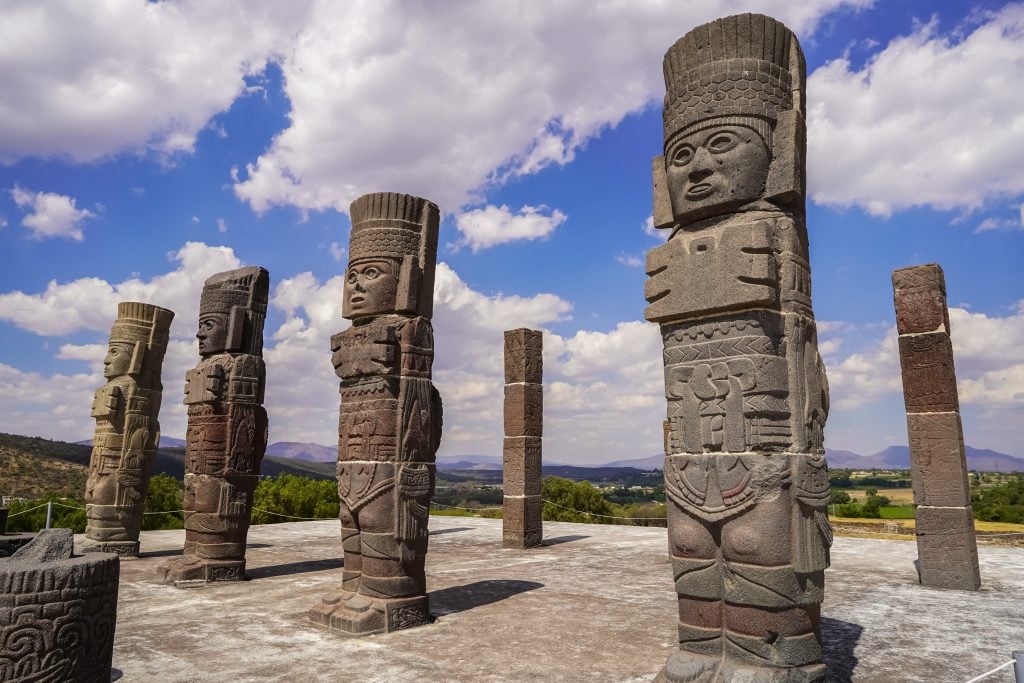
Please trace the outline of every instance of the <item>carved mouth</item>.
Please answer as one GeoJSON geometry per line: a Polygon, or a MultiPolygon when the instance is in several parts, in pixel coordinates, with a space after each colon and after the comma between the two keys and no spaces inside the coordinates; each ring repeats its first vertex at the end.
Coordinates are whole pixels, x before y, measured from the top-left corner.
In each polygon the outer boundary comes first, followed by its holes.
{"type": "Polygon", "coordinates": [[[713,185],[709,183],[697,183],[686,190],[686,197],[689,199],[701,199],[711,195],[714,191],[713,185]]]}
{"type": "Polygon", "coordinates": [[[364,298],[365,297],[356,295],[350,298],[350,303],[352,304],[356,304],[364,302],[364,298]]]}

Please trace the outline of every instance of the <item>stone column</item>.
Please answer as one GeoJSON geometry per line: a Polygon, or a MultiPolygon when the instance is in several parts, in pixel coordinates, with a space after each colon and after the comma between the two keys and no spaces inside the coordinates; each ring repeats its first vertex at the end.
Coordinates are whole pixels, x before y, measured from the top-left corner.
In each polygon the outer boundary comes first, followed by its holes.
{"type": "Polygon", "coordinates": [[[178,586],[204,582],[245,580],[246,539],[251,517],[253,494],[259,479],[260,465],[266,449],[268,421],[263,405],[266,374],[262,351],[269,287],[269,272],[261,267],[248,267],[217,274],[206,280],[201,297],[198,333],[200,363],[186,374],[185,399],[188,411],[184,504],[185,544],[183,557],[172,559],[159,568],[158,580],[178,586]]]}
{"type": "Polygon", "coordinates": [[[505,387],[504,395],[503,490],[503,546],[511,548],[527,548],[540,545],[543,538],[541,485],[542,475],[543,385],[542,335],[541,331],[520,328],[504,332],[505,387]]]}
{"type": "Polygon", "coordinates": [[[975,590],[980,588],[980,575],[951,341],[943,271],[937,263],[895,270],[892,277],[909,440],[919,562],[919,577],[922,585],[940,588],[975,590]]]}
{"type": "Polygon", "coordinates": [[[111,333],[104,363],[104,374],[108,382],[95,393],[91,411],[96,424],[85,495],[87,524],[81,552],[111,552],[124,556],[137,557],[148,483],[160,436],[158,418],[162,397],[161,368],[168,342],[169,328],[174,315],[172,311],[145,303],[121,301],[111,333]]]}
{"type": "Polygon", "coordinates": [[[671,232],[668,241],[647,254],[646,318],[661,325],[667,404],[665,479],[669,545],[678,599],[679,651],[670,657],[658,680],[799,682],[824,681],[819,620],[832,533],[827,517],[829,486],[822,436],[829,403],[824,368],[817,347],[805,219],[805,62],[796,36],[777,20],[748,13],[702,24],[678,40],[665,55],[664,155],[654,159],[654,225],[671,232]]]}
{"type": "Polygon", "coordinates": [[[17,551],[12,557],[0,559],[0,681],[15,683],[50,681],[72,681],[84,683],[108,683],[111,679],[119,574],[119,556],[108,553],[94,553],[84,556],[73,556],[73,537],[70,529],[41,530],[32,541],[17,551]]]}
{"type": "Polygon", "coordinates": [[[400,193],[374,193],[357,198],[349,208],[352,225],[342,315],[352,321],[351,327],[331,337],[332,363],[340,380],[339,449],[337,470],[344,569],[340,588],[326,596],[308,612],[311,621],[351,635],[364,635],[424,625],[430,621],[424,569],[427,550],[429,511],[435,480],[435,455],[441,439],[442,402],[431,378],[434,349],[432,324],[433,290],[439,222],[439,207],[424,199],[400,193]]]}

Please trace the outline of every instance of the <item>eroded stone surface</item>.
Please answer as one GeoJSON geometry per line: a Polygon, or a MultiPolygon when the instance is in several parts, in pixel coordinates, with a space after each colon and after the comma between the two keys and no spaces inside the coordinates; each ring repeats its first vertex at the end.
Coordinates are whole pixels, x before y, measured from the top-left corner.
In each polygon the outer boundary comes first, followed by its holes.
{"type": "Polygon", "coordinates": [[[922,585],[976,591],[980,586],[980,577],[956,382],[943,271],[936,263],[895,270],[892,276],[907,419],[919,554],[919,575],[922,585]]]}
{"type": "Polygon", "coordinates": [[[80,681],[84,683],[107,683],[111,680],[112,662],[118,591],[119,556],[108,553],[94,553],[73,558],[73,536],[70,529],[41,530],[33,540],[8,558],[0,558],[0,680],[15,683],[42,681],[80,681]]]}
{"type": "Polygon", "coordinates": [[[435,482],[435,454],[441,439],[442,403],[431,377],[434,348],[431,320],[439,215],[438,207],[425,199],[397,193],[377,193],[360,197],[351,204],[352,229],[342,314],[353,321],[350,328],[331,337],[332,361],[340,382],[339,449],[337,470],[344,560],[340,586],[307,613],[311,621],[348,634],[361,635],[406,629],[430,622],[424,567],[428,538],[428,515],[435,482]]]}
{"type": "Polygon", "coordinates": [[[669,542],[679,608],[679,651],[671,656],[658,679],[672,681],[824,681],[819,615],[832,535],[825,508],[830,494],[822,434],[828,410],[827,382],[817,346],[804,211],[804,59],[797,39],[783,24],[763,15],[745,14],[712,21],[684,35],[665,55],[664,154],[653,162],[655,225],[671,231],[669,241],[647,253],[646,318],[660,324],[664,344],[665,388],[668,407],[665,428],[669,542]]]}
{"type": "Polygon", "coordinates": [[[514,548],[527,548],[539,545],[542,541],[542,504],[541,496],[542,474],[543,390],[542,356],[544,351],[541,331],[519,328],[506,331],[504,337],[505,379],[503,470],[503,546],[514,548]]]}
{"type": "Polygon", "coordinates": [[[88,542],[82,545],[82,552],[111,552],[124,556],[137,556],[149,477],[159,440],[160,429],[158,418],[162,396],[161,369],[168,342],[169,327],[174,315],[172,311],[149,304],[134,302],[121,302],[112,329],[104,362],[104,374],[108,382],[95,392],[91,412],[96,424],[85,495],[88,542]]]}
{"type": "Polygon", "coordinates": [[[186,374],[185,403],[188,409],[184,506],[186,536],[183,556],[168,561],[160,568],[157,579],[176,585],[244,580],[246,540],[252,509],[252,500],[267,442],[267,415],[263,405],[266,371],[262,357],[263,335],[269,287],[269,273],[261,267],[248,267],[214,275],[205,282],[200,302],[198,339],[201,361],[186,374]]]}

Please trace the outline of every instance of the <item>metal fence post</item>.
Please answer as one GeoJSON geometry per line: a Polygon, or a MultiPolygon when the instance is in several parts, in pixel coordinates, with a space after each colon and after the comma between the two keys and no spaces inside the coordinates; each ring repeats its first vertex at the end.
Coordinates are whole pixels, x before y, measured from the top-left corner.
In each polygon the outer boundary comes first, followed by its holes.
{"type": "Polygon", "coordinates": [[[52,509],[52,501],[47,503],[47,512],[45,525],[45,529],[51,529],[52,509]]]}
{"type": "Polygon", "coordinates": [[[1014,671],[1016,683],[1024,683],[1024,650],[1017,650],[1012,652],[1014,660],[1014,671]]]}

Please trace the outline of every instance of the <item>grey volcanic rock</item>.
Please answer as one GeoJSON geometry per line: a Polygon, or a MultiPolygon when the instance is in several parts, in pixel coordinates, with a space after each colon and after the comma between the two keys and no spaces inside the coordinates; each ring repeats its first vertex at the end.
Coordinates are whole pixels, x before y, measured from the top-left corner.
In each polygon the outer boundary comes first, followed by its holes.
{"type": "Polygon", "coordinates": [[[658,680],[679,682],[723,680],[769,683],[825,681],[819,617],[832,534],[827,517],[829,485],[822,438],[828,410],[828,388],[817,344],[811,289],[804,188],[806,65],[797,37],[780,22],[760,14],[742,14],[705,23],[680,38],[665,54],[664,154],[653,161],[654,225],[671,233],[666,243],[647,252],[646,319],[661,325],[666,405],[664,469],[670,552],[677,596],[679,650],[670,657],[658,680]]]}
{"type": "Polygon", "coordinates": [[[430,620],[424,566],[427,554],[429,510],[435,482],[435,455],[441,441],[442,399],[431,381],[435,342],[431,322],[439,220],[439,207],[424,199],[400,193],[374,193],[357,198],[351,205],[350,259],[346,272],[342,313],[353,325],[331,338],[332,362],[340,382],[339,439],[337,473],[340,498],[341,544],[345,560],[339,589],[324,596],[308,613],[310,621],[350,635],[366,635],[426,625],[430,620]]]}
{"type": "Polygon", "coordinates": [[[72,557],[73,537],[69,529],[43,530],[29,543],[8,558],[0,558],[0,680],[15,683],[46,681],[72,681],[84,683],[108,683],[111,678],[119,573],[119,557],[115,554],[99,552],[77,557],[72,557]]]}
{"type": "Polygon", "coordinates": [[[936,263],[895,270],[892,277],[908,430],[921,584],[934,587],[976,590],[980,587],[980,575],[952,349],[943,271],[936,263]]]}
{"type": "Polygon", "coordinates": [[[511,548],[528,548],[540,545],[543,537],[542,524],[543,503],[541,497],[543,410],[543,339],[541,331],[520,328],[504,332],[505,389],[503,459],[503,546],[511,548]]]}

